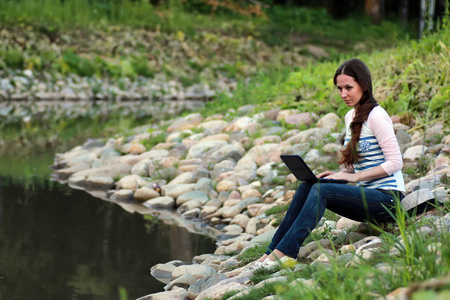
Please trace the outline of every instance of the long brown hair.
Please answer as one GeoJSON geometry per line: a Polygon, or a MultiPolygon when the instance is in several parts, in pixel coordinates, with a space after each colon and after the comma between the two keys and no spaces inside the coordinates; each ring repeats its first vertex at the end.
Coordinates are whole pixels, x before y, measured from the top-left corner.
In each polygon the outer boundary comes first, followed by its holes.
{"type": "Polygon", "coordinates": [[[339,160],[339,164],[344,164],[346,167],[351,166],[358,160],[358,156],[356,147],[359,141],[360,136],[363,123],[367,120],[369,114],[378,104],[372,93],[372,80],[370,70],[364,62],[356,58],[351,58],[343,63],[336,71],[334,78],[334,84],[337,85],[337,76],[344,74],[353,78],[361,87],[364,92],[359,102],[359,106],[356,110],[354,118],[350,125],[351,133],[351,139],[343,150],[341,150],[341,156],[339,160]]]}

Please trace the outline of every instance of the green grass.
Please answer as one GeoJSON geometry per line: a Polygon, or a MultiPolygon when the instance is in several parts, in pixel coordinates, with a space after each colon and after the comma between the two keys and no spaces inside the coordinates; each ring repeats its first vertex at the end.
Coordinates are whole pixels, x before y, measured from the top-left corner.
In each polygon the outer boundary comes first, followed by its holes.
{"type": "MultiPolygon", "coordinates": [[[[251,295],[277,295],[284,299],[372,299],[385,296],[396,288],[409,286],[421,281],[442,277],[450,272],[450,233],[444,228],[438,228],[426,220],[416,221],[416,216],[406,213],[400,209],[396,215],[396,227],[390,227],[388,231],[375,227],[380,237],[384,242],[384,246],[378,249],[376,256],[368,260],[360,259],[358,263],[349,264],[341,263],[332,259],[330,267],[325,268],[318,266],[309,266],[297,272],[288,272],[289,282],[299,279],[306,280],[313,279],[314,285],[306,285],[302,283],[279,286],[270,292],[265,289],[257,291],[252,291],[251,295]],[[436,234],[432,236],[421,235],[417,233],[420,226],[432,226],[436,234]],[[396,272],[385,272],[377,267],[379,263],[383,263],[396,272]],[[392,247],[396,247],[400,250],[397,255],[393,255],[388,252],[392,247]]],[[[255,284],[270,277],[271,271],[266,274],[256,274],[255,284]]],[[[446,207],[437,208],[437,214],[443,216],[449,211],[446,207]]],[[[239,298],[243,299],[253,299],[251,298],[239,298]]]]}

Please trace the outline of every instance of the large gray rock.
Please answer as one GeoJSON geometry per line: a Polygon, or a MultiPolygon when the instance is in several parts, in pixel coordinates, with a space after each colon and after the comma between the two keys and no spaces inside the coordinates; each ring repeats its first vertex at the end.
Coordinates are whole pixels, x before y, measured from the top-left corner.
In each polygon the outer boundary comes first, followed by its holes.
{"type": "Polygon", "coordinates": [[[212,180],[208,178],[200,178],[197,182],[195,186],[195,191],[199,191],[203,192],[208,195],[210,191],[214,189],[215,182],[212,180]]]}
{"type": "Polygon", "coordinates": [[[176,177],[171,181],[167,184],[186,184],[193,183],[194,181],[194,174],[191,172],[186,172],[182,173],[176,177]]]}
{"type": "Polygon", "coordinates": [[[138,298],[137,300],[185,300],[188,294],[187,290],[183,288],[178,287],[174,287],[171,291],[162,292],[148,295],[143,297],[138,298]]]}
{"type": "Polygon", "coordinates": [[[164,196],[168,196],[173,198],[176,199],[180,196],[187,193],[194,191],[195,187],[195,184],[191,183],[192,184],[176,184],[166,185],[162,186],[162,193],[164,196]]]}
{"type": "Polygon", "coordinates": [[[232,218],[243,211],[248,205],[259,202],[261,200],[260,199],[255,197],[251,197],[241,201],[237,204],[231,207],[224,207],[222,212],[222,216],[225,218],[232,218]]]}
{"type": "Polygon", "coordinates": [[[421,145],[416,145],[418,146],[414,146],[407,149],[406,150],[403,156],[403,159],[407,161],[415,161],[424,156],[427,152],[428,147],[421,145]]]}
{"type": "Polygon", "coordinates": [[[335,130],[342,121],[341,118],[334,113],[329,113],[327,114],[321,118],[319,120],[316,125],[318,127],[323,128],[327,128],[333,130],[335,130]]]}
{"type": "Polygon", "coordinates": [[[171,197],[165,196],[161,196],[163,197],[157,197],[144,202],[143,205],[150,208],[157,209],[173,209],[175,205],[175,200],[171,197]]]}
{"type": "Polygon", "coordinates": [[[184,263],[180,260],[174,260],[166,263],[161,264],[161,263],[157,264],[150,269],[150,272],[153,277],[159,281],[163,283],[167,284],[171,281],[172,277],[171,275],[173,271],[174,270],[179,266],[184,265],[184,263]]]}
{"type": "Polygon", "coordinates": [[[287,143],[292,144],[306,143],[312,141],[317,141],[323,139],[326,135],[330,133],[332,131],[328,128],[310,128],[295,135],[291,137],[286,140],[287,143]]]}
{"type": "Polygon", "coordinates": [[[179,277],[186,274],[190,274],[196,278],[197,280],[203,278],[211,276],[217,273],[215,269],[208,266],[202,265],[192,264],[194,265],[182,265],[176,268],[172,271],[172,280],[174,280],[179,277]]]}
{"type": "Polygon", "coordinates": [[[201,158],[207,152],[212,150],[216,150],[228,144],[226,141],[218,140],[213,140],[209,141],[205,141],[192,146],[189,150],[187,155],[187,159],[194,158],[201,158]]]}
{"type": "Polygon", "coordinates": [[[134,193],[134,199],[138,202],[144,202],[146,201],[160,196],[159,192],[158,192],[151,188],[145,187],[143,187],[139,189],[134,193]]]}
{"type": "Polygon", "coordinates": [[[200,293],[204,291],[210,287],[215,285],[221,281],[222,281],[228,278],[227,276],[221,273],[218,273],[211,276],[203,278],[194,283],[189,287],[188,291],[188,295],[189,299],[195,299],[200,293]]]}
{"type": "Polygon", "coordinates": [[[246,284],[250,279],[253,275],[253,271],[248,271],[242,273],[238,276],[223,280],[214,285],[213,285],[202,292],[197,296],[196,300],[204,300],[209,298],[214,299],[220,299],[226,293],[232,291],[237,291],[248,288],[246,284]]]}
{"type": "MultiPolygon", "coordinates": [[[[113,178],[105,176],[90,176],[85,180],[85,185],[87,189],[96,190],[107,190],[113,187],[114,186],[114,182],[113,178]]],[[[70,183],[70,179],[69,177],[69,181],[70,183]]]]}
{"type": "Polygon", "coordinates": [[[176,203],[177,206],[179,206],[191,200],[198,200],[201,202],[201,206],[202,205],[208,201],[209,199],[208,195],[202,191],[193,191],[181,195],[177,198],[176,203]]]}
{"type": "Polygon", "coordinates": [[[405,210],[409,210],[421,204],[430,200],[434,199],[434,196],[430,189],[426,188],[422,188],[409,194],[402,199],[401,203],[403,207],[405,210]]]}

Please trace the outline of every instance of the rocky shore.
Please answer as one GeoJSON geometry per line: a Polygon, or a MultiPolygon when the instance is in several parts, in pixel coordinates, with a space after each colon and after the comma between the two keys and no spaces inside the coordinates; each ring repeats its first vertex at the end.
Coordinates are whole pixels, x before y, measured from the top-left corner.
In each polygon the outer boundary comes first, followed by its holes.
{"type": "MultiPolygon", "coordinates": [[[[324,217],[312,234],[317,238],[300,249],[297,264],[285,266],[266,280],[254,285],[250,281],[255,272],[251,270],[252,261],[242,261],[239,255],[253,247],[270,241],[295,191],[297,181],[280,160],[280,154],[300,154],[315,172],[338,167],[334,164],[343,136],[343,119],[332,112],[323,116],[292,110],[275,109],[263,111],[253,106],[244,106],[237,110],[205,118],[195,113],[156,125],[137,128],[134,135],[112,138],[106,141],[91,140],[55,157],[55,178],[68,182],[71,186],[87,190],[122,205],[136,204],[159,212],[170,212],[187,224],[199,224],[210,229],[209,233],[216,236],[218,246],[215,253],[196,256],[190,265],[179,261],[162,262],[150,268],[152,276],[165,283],[165,291],[145,296],[139,299],[219,299],[229,291],[240,291],[232,300],[268,282],[281,282],[292,285],[300,282],[313,288],[315,284],[313,279],[298,279],[294,282],[289,282],[288,272],[296,272],[310,265],[330,266],[331,260],[356,265],[361,259],[370,261],[385,244],[367,224],[355,222],[338,216],[333,219],[324,217]],[[283,125],[290,124],[307,130],[288,130],[283,125]]],[[[403,153],[405,182],[408,194],[403,204],[407,210],[433,199],[440,203],[448,202],[450,169],[450,135],[442,134],[450,131],[441,123],[435,123],[425,129],[403,124],[398,116],[393,116],[394,128],[403,153]]],[[[419,217],[423,222],[416,234],[434,236],[437,230],[450,230],[450,215],[434,209],[419,217]]],[[[395,266],[379,263],[376,268],[391,273],[395,266]]],[[[406,288],[389,296],[396,299],[409,292],[406,288]]],[[[389,255],[396,256],[400,253],[399,247],[392,247],[389,255]]],[[[440,249],[442,245],[437,241],[428,247],[440,249]]],[[[274,295],[264,299],[275,299],[274,295]]]]}

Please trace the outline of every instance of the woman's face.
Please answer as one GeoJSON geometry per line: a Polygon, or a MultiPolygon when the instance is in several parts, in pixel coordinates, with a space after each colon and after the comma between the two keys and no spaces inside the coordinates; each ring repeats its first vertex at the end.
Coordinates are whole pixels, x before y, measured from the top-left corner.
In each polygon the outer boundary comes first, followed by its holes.
{"type": "Polygon", "coordinates": [[[363,90],[359,83],[355,81],[353,77],[343,74],[336,76],[336,85],[339,91],[340,96],[348,107],[358,108],[359,104],[364,91],[363,90]]]}

